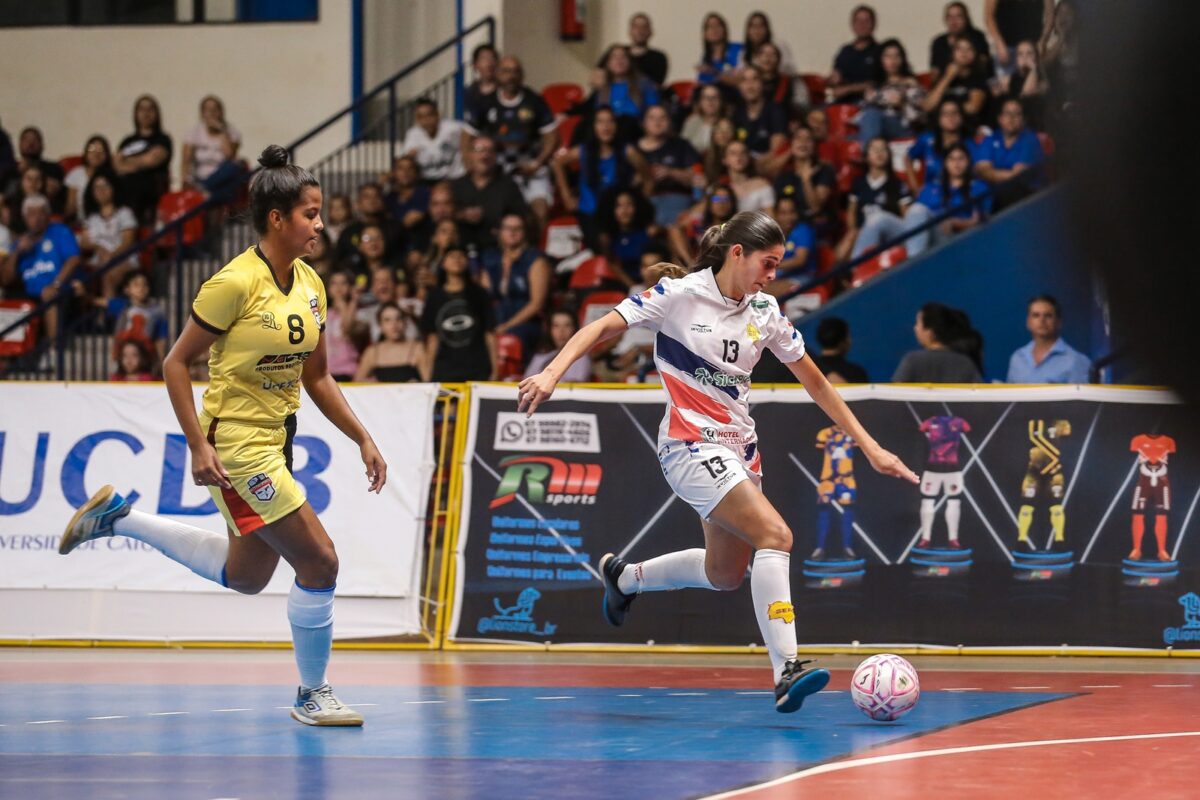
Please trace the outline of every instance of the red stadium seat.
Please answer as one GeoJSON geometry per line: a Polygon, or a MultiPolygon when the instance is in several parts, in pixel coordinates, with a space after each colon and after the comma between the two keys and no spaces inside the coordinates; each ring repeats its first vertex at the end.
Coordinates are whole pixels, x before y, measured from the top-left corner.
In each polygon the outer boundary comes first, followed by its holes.
{"type": "Polygon", "coordinates": [[[59,166],[65,175],[75,168],[83,163],[83,157],[80,155],[72,155],[70,156],[66,156],[60,159],[59,166]]]}
{"type": "Polygon", "coordinates": [[[836,264],[837,259],[836,254],[833,248],[827,245],[819,244],[817,249],[818,265],[818,274],[824,274],[832,270],[836,264]]]}
{"type": "Polygon", "coordinates": [[[907,251],[905,245],[896,245],[881,253],[878,257],[881,268],[886,270],[903,262],[907,257],[907,251]]]}
{"type": "Polygon", "coordinates": [[[570,147],[571,138],[576,127],[581,121],[583,117],[576,115],[562,117],[558,123],[558,134],[560,147],[570,147]]]}
{"type": "Polygon", "coordinates": [[[918,73],[916,76],[917,80],[921,87],[928,91],[932,85],[932,72],[927,71],[927,72],[918,73]]]}
{"type": "Polygon", "coordinates": [[[682,80],[671,83],[668,88],[675,94],[681,104],[686,105],[690,105],[692,95],[697,82],[690,80],[682,80]]]}
{"type": "Polygon", "coordinates": [[[627,294],[617,291],[600,291],[589,294],[580,305],[579,314],[579,323],[581,327],[603,316],[619,303],[626,298],[627,294]]]}
{"type": "MultiPolygon", "coordinates": [[[[204,202],[204,194],[194,190],[184,190],[165,194],[159,200],[157,211],[158,224],[160,228],[177,219],[204,202]]],[[[195,244],[203,240],[205,225],[203,214],[198,214],[183,224],[182,237],[182,244],[186,246],[195,244]]],[[[171,231],[159,239],[159,247],[173,247],[176,243],[175,231],[171,231]]]]}
{"type": "Polygon", "coordinates": [[[543,87],[541,94],[544,99],[554,114],[563,114],[576,105],[583,101],[586,95],[583,87],[575,83],[562,82],[549,84],[543,87]]]}
{"type": "Polygon", "coordinates": [[[520,338],[510,333],[501,333],[497,338],[497,371],[499,380],[520,379],[523,375],[523,346],[520,338]]]}
{"type": "Polygon", "coordinates": [[[884,251],[868,261],[853,269],[852,285],[855,289],[882,271],[890,268],[903,261],[907,256],[906,248],[901,244],[884,251]]]}
{"type": "Polygon", "coordinates": [[[856,127],[852,120],[859,112],[859,108],[856,104],[841,103],[828,106],[825,109],[829,122],[829,133],[831,138],[845,138],[852,128],[856,127]]]}
{"type": "Polygon", "coordinates": [[[857,139],[845,139],[834,142],[832,163],[837,167],[862,165],[865,161],[863,148],[861,142],[857,139]]]}
{"type": "Polygon", "coordinates": [[[581,263],[573,272],[568,285],[570,289],[593,289],[599,287],[606,280],[617,280],[616,276],[608,265],[607,259],[602,256],[596,256],[581,263]]]}
{"type": "Polygon", "coordinates": [[[541,244],[541,250],[548,256],[557,260],[568,258],[575,255],[581,250],[583,234],[578,221],[573,215],[566,215],[553,218],[547,221],[541,244]]]}
{"type": "Polygon", "coordinates": [[[908,151],[915,140],[914,138],[902,138],[893,140],[889,142],[889,147],[891,151],[892,165],[893,172],[903,181],[907,179],[906,164],[905,158],[908,151]]]}
{"type": "MultiPolygon", "coordinates": [[[[35,317],[22,326],[17,328],[0,341],[0,356],[7,357],[16,357],[32,351],[37,341],[40,318],[35,317]]],[[[0,300],[0,328],[6,327],[35,308],[36,304],[29,300],[0,300]]]]}
{"type": "Polygon", "coordinates": [[[826,77],[812,73],[804,73],[798,76],[805,84],[808,90],[811,105],[818,106],[824,103],[826,87],[826,77]]]}

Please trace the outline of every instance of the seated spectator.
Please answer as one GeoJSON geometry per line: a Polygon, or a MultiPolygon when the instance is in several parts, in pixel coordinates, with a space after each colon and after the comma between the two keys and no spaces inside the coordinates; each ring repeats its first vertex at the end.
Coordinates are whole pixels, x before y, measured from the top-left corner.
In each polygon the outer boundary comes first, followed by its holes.
{"type": "Polygon", "coordinates": [[[405,228],[406,238],[413,239],[415,231],[427,225],[430,193],[429,187],[422,183],[418,163],[414,157],[405,155],[395,158],[390,176],[390,188],[384,199],[390,218],[399,222],[405,228]]]}
{"type": "Polygon", "coordinates": [[[123,195],[127,198],[140,224],[150,226],[155,224],[158,200],[169,188],[169,167],[172,155],[172,140],[162,129],[160,106],[156,99],[149,95],[143,95],[136,100],[133,114],[134,132],[122,139],[113,157],[113,164],[121,182],[123,195]]]}
{"type": "MultiPolygon", "coordinates": [[[[46,184],[46,177],[41,167],[35,164],[30,164],[22,166],[16,190],[6,198],[9,206],[15,211],[22,209],[24,198],[35,195],[45,196],[46,184]]],[[[26,229],[23,217],[19,214],[9,222],[14,234],[24,233],[26,229]]]]}
{"type": "Polygon", "coordinates": [[[480,106],[478,113],[469,110],[464,127],[463,148],[470,148],[476,137],[487,137],[493,142],[497,161],[503,173],[514,181],[541,223],[545,222],[554,199],[548,165],[558,145],[557,120],[540,94],[524,85],[524,75],[520,60],[507,55],[500,60],[497,71],[498,87],[494,95],[480,106]]]}
{"type": "Polygon", "coordinates": [[[312,251],[304,257],[304,261],[324,280],[335,269],[335,252],[332,242],[325,230],[321,230],[318,234],[315,245],[312,251]]]}
{"type": "Polygon", "coordinates": [[[110,381],[117,382],[147,382],[155,380],[151,371],[149,357],[142,345],[137,340],[125,340],[119,344],[116,371],[110,376],[110,381]]]}
{"type": "Polygon", "coordinates": [[[993,211],[997,212],[1028,196],[1045,184],[1041,168],[1044,154],[1037,134],[1025,126],[1022,103],[1019,99],[1009,98],[1003,101],[999,118],[999,129],[980,144],[977,149],[976,174],[995,189],[992,203],[993,211]]]}
{"type": "Polygon", "coordinates": [[[829,225],[831,220],[830,209],[836,186],[836,175],[831,165],[818,159],[816,152],[816,141],[811,129],[801,127],[793,134],[790,151],[791,161],[789,168],[774,179],[774,191],[776,198],[787,196],[794,197],[802,219],[811,223],[820,231],[829,225]]]}
{"type": "Polygon", "coordinates": [[[924,184],[939,181],[945,154],[953,144],[964,144],[970,152],[974,147],[973,142],[967,138],[964,114],[958,101],[947,98],[939,104],[934,115],[935,128],[919,135],[906,154],[906,178],[912,193],[919,193],[922,187],[921,174],[923,168],[924,184]]]}
{"type": "Polygon", "coordinates": [[[653,82],[638,71],[628,48],[620,44],[609,46],[602,58],[602,67],[594,71],[592,79],[593,91],[583,106],[592,114],[597,109],[607,106],[615,113],[626,138],[634,138],[639,131],[639,121],[647,108],[660,102],[658,90],[653,82]]]}
{"type": "MultiPolygon", "coordinates": [[[[560,309],[552,312],[547,319],[547,324],[538,347],[524,373],[525,378],[540,374],[558,354],[578,329],[578,324],[575,314],[567,310],[560,309]]],[[[585,354],[570,365],[560,378],[560,383],[585,383],[592,381],[592,363],[589,355],[585,354]]]]}
{"type": "Polygon", "coordinates": [[[785,42],[774,40],[769,16],[760,11],[755,11],[748,15],[745,23],[742,49],[739,55],[739,66],[756,65],[762,47],[768,45],[773,47],[778,58],[777,65],[780,72],[785,76],[796,75],[796,67],[789,48],[785,42]]]}
{"type": "Polygon", "coordinates": [[[226,120],[223,102],[213,94],[202,98],[200,106],[200,119],[183,140],[181,163],[181,186],[194,188],[222,202],[231,201],[246,170],[237,160],[237,154],[242,141],[241,133],[226,120]]]}
{"type": "Polygon", "coordinates": [[[776,269],[776,278],[764,290],[775,297],[779,297],[797,288],[815,276],[818,271],[816,233],[812,225],[802,219],[794,195],[777,198],[773,211],[773,215],[786,237],[783,257],[776,269]]]}
{"type": "Polygon", "coordinates": [[[895,239],[909,229],[903,219],[913,199],[909,187],[892,173],[890,148],[885,138],[877,137],[867,144],[866,155],[867,171],[855,179],[848,198],[847,229],[838,249],[839,258],[855,258],[885,242],[895,239]]]}
{"type": "Polygon", "coordinates": [[[1047,383],[1084,384],[1089,382],[1090,362],[1086,356],[1069,346],[1061,336],[1061,312],[1059,303],[1053,296],[1042,294],[1031,299],[1027,306],[1027,329],[1032,337],[1031,342],[1015,351],[1011,356],[1006,381],[1017,384],[1038,384],[1047,383]]]}
{"type": "Polygon", "coordinates": [[[1019,42],[1026,40],[1038,41],[1042,38],[1043,30],[1050,22],[1054,13],[1055,0],[990,0],[986,0],[984,7],[985,25],[995,58],[995,67],[998,74],[1006,75],[1014,70],[1014,52],[1019,42]]]}
{"type": "Polygon", "coordinates": [[[568,210],[577,212],[585,240],[593,250],[597,248],[597,232],[595,218],[603,194],[618,188],[647,185],[648,165],[636,148],[619,137],[619,129],[614,111],[602,106],[594,113],[592,134],[582,144],[559,152],[554,162],[554,172],[559,191],[568,210]],[[578,166],[579,174],[577,191],[572,191],[567,178],[567,168],[578,166]]]}
{"type": "Polygon", "coordinates": [[[930,57],[931,85],[936,84],[951,61],[955,42],[960,38],[971,39],[977,53],[981,54],[985,62],[985,74],[991,74],[992,70],[990,60],[988,43],[986,35],[972,24],[968,8],[965,3],[956,0],[945,5],[943,19],[947,30],[932,41],[930,49],[930,57]]]}
{"type": "Polygon", "coordinates": [[[739,140],[746,144],[760,172],[773,175],[787,162],[786,144],[787,119],[781,107],[768,103],[764,95],[763,77],[756,66],[742,68],[739,87],[742,103],[734,112],[732,117],[739,140]]]}
{"type": "Polygon", "coordinates": [[[406,334],[407,322],[401,309],[394,303],[386,302],[379,305],[376,312],[379,337],[364,351],[353,379],[357,381],[396,382],[418,382],[422,380],[425,364],[424,346],[420,340],[410,340],[406,334]]]}
{"type": "Polygon", "coordinates": [[[613,193],[609,193],[602,202],[598,215],[600,250],[613,266],[619,265],[617,277],[628,288],[641,282],[642,254],[651,243],[650,226],[654,220],[654,209],[639,192],[631,189],[620,189],[613,193]]]}
{"type": "Polygon", "coordinates": [[[775,201],[775,193],[770,182],[758,175],[749,150],[744,142],[734,140],[725,150],[725,164],[730,186],[737,197],[739,211],[755,211],[773,208],[775,201]]]}
{"type": "Polygon", "coordinates": [[[428,250],[430,245],[430,240],[437,226],[446,221],[454,222],[456,218],[456,210],[454,206],[453,192],[450,183],[445,181],[434,184],[430,189],[428,219],[426,225],[414,232],[412,251],[422,253],[428,250]]]}
{"type": "Polygon", "coordinates": [[[969,318],[963,311],[937,303],[927,303],[918,311],[913,332],[922,349],[906,353],[891,380],[898,383],[977,383],[982,380],[980,366],[983,339],[971,326],[969,318]]]}
{"type": "Polygon", "coordinates": [[[967,135],[973,135],[976,128],[983,120],[989,93],[985,62],[980,57],[970,39],[964,37],[955,41],[952,59],[939,79],[925,96],[923,106],[927,114],[939,108],[944,99],[957,100],[963,111],[967,135]]]}
{"type": "Polygon", "coordinates": [[[497,88],[497,72],[499,57],[495,47],[485,43],[475,47],[472,53],[472,66],[476,79],[464,90],[464,115],[470,117],[480,115],[484,105],[494,94],[497,88]]]}
{"type": "Polygon", "coordinates": [[[729,41],[728,25],[723,16],[711,11],[704,18],[702,25],[702,59],[696,67],[698,83],[704,84],[724,81],[732,84],[736,79],[736,69],[741,55],[741,45],[729,41]]]}
{"type": "Polygon", "coordinates": [[[725,116],[724,100],[720,89],[711,85],[705,85],[694,88],[692,110],[684,122],[681,133],[682,138],[690,143],[698,153],[708,149],[714,124],[725,116]]]}
{"type": "Polygon", "coordinates": [[[1047,98],[1047,124],[1051,130],[1058,130],[1075,115],[1073,105],[1080,92],[1080,67],[1078,31],[1075,21],[1076,13],[1074,0],[1060,0],[1054,10],[1052,21],[1039,45],[1042,64],[1049,83],[1047,98]]]}
{"type": "Polygon", "coordinates": [[[763,79],[763,91],[767,102],[780,108],[784,112],[785,120],[793,120],[798,109],[807,108],[811,103],[806,84],[781,68],[781,52],[778,45],[772,42],[765,42],[757,48],[751,65],[758,69],[763,79]]]}
{"type": "MultiPolygon", "coordinates": [[[[355,320],[367,331],[365,338],[369,341],[377,341],[380,336],[379,320],[377,313],[381,305],[391,303],[404,310],[404,302],[411,294],[411,287],[407,280],[401,280],[398,276],[398,270],[388,264],[380,264],[371,271],[368,291],[359,295],[355,320]]],[[[409,332],[415,335],[416,329],[416,319],[409,318],[409,332]]]]}
{"type": "Polygon", "coordinates": [[[482,259],[483,269],[480,273],[480,286],[490,294],[494,304],[495,334],[510,333],[521,339],[526,353],[531,353],[541,333],[543,316],[549,299],[553,270],[547,258],[528,242],[527,223],[521,215],[510,214],[502,218],[499,229],[498,248],[484,252],[482,259]]]}
{"type": "MultiPolygon", "coordinates": [[[[75,237],[70,228],[63,224],[50,221],[50,203],[44,195],[35,194],[24,197],[21,209],[26,231],[16,242],[0,267],[0,285],[9,285],[18,275],[21,279],[25,296],[36,301],[50,301],[58,295],[62,287],[72,279],[80,260],[80,251],[75,237]]],[[[45,333],[52,339],[58,330],[58,304],[45,310],[45,333]]]]}
{"type": "Polygon", "coordinates": [[[991,210],[991,197],[987,196],[988,186],[982,181],[971,178],[972,162],[970,152],[962,142],[950,147],[945,157],[944,167],[937,181],[926,184],[905,216],[905,229],[911,230],[946,212],[954,211],[950,217],[942,222],[934,229],[915,234],[905,242],[909,257],[917,256],[930,246],[963,231],[979,225],[991,210]]]}
{"type": "Polygon", "coordinates": [[[454,119],[442,118],[436,103],[430,97],[421,97],[416,101],[415,114],[415,124],[406,132],[401,148],[404,154],[415,159],[422,179],[427,183],[456,179],[465,174],[462,155],[462,123],[454,119]]]}
{"type": "Polygon", "coordinates": [[[4,189],[5,195],[9,197],[14,209],[19,209],[23,195],[18,197],[17,192],[22,177],[28,168],[38,168],[45,182],[40,192],[45,195],[50,203],[53,214],[62,214],[65,208],[66,196],[63,186],[63,172],[58,163],[43,159],[44,141],[40,129],[30,126],[22,130],[18,141],[19,157],[4,189]]]}
{"type": "Polygon", "coordinates": [[[630,39],[629,52],[637,70],[657,86],[662,86],[668,73],[668,57],[664,52],[650,47],[649,42],[653,34],[652,21],[645,12],[638,12],[630,17],[628,30],[630,39]]]}
{"type": "MultiPolygon", "coordinates": [[[[732,190],[727,185],[713,184],[705,192],[702,202],[695,205],[667,230],[672,259],[679,265],[691,265],[698,254],[699,241],[705,231],[712,226],[725,223],[738,211],[736,198],[732,190]]],[[[642,275],[646,279],[645,268],[642,275]]]]}
{"type": "Polygon", "coordinates": [[[1041,66],[1036,45],[1028,40],[1018,44],[1016,51],[1016,70],[1012,73],[996,82],[993,94],[1002,100],[1007,99],[1016,99],[1020,101],[1024,109],[1027,121],[1033,130],[1044,130],[1046,94],[1049,87],[1041,66]]]}
{"type": "Polygon", "coordinates": [[[529,209],[521,190],[516,183],[497,168],[496,146],[492,139],[482,136],[474,139],[468,161],[468,173],[450,184],[460,233],[465,243],[480,252],[496,245],[495,233],[503,216],[512,213],[527,216],[529,209]]]}
{"type": "MultiPolygon", "coordinates": [[[[114,173],[102,171],[93,175],[85,191],[83,202],[83,229],[79,237],[79,244],[82,250],[91,252],[91,265],[96,268],[104,266],[114,255],[134,246],[138,225],[133,213],[117,194],[117,186],[114,173]]],[[[126,274],[139,268],[136,255],[131,255],[119,265],[110,269],[101,276],[102,297],[106,299],[114,297],[126,274]]]]}
{"type": "Polygon", "coordinates": [[[856,103],[861,101],[866,90],[872,87],[876,76],[879,47],[873,36],[876,26],[876,13],[872,7],[860,4],[852,11],[851,26],[855,39],[841,48],[835,58],[832,71],[827,82],[827,102],[856,103]]]}
{"type": "Polygon", "coordinates": [[[836,317],[824,317],[818,325],[816,333],[816,340],[820,350],[812,359],[830,382],[836,384],[864,384],[870,382],[866,370],[861,366],[845,359],[852,345],[849,326],[843,319],[836,317]]]}
{"type": "Polygon", "coordinates": [[[722,118],[714,125],[708,148],[701,155],[703,174],[693,175],[693,186],[694,190],[698,185],[701,192],[705,186],[726,180],[724,160],[725,152],[729,144],[736,140],[736,130],[732,121],[727,118],[722,118]]]}
{"type": "Polygon", "coordinates": [[[113,320],[114,343],[118,346],[125,341],[136,341],[148,356],[151,371],[156,373],[167,350],[168,322],[165,310],[157,299],[152,298],[149,278],[142,272],[129,272],[121,287],[122,297],[110,299],[107,305],[108,314],[113,320]]]}
{"type": "Polygon", "coordinates": [[[353,275],[346,270],[336,270],[325,278],[327,299],[326,329],[322,336],[326,339],[326,351],[329,371],[337,381],[352,381],[358,369],[360,357],[358,344],[369,336],[369,327],[364,325],[358,319],[358,292],[353,283],[353,275]]]}
{"type": "Polygon", "coordinates": [[[382,235],[383,259],[393,263],[401,259],[407,244],[407,236],[402,224],[388,217],[381,186],[373,181],[360,185],[357,191],[356,217],[347,223],[338,236],[336,248],[338,266],[349,269],[357,275],[367,275],[369,270],[362,258],[360,240],[367,226],[377,228],[382,235]]]}
{"type": "MultiPolygon", "coordinates": [[[[356,277],[356,283],[363,285],[369,279],[373,282],[376,271],[388,270],[403,283],[405,276],[402,271],[398,271],[396,263],[386,255],[384,236],[381,228],[374,224],[367,224],[358,236],[359,242],[357,256],[354,262],[355,268],[350,270],[356,277]]],[[[395,300],[390,295],[387,300],[395,300]]]]}
{"type": "Polygon", "coordinates": [[[890,139],[911,137],[925,115],[923,104],[925,92],[914,76],[903,47],[897,39],[890,39],[881,44],[875,86],[866,91],[859,119],[859,136],[864,146],[873,139],[881,136],[890,139]]]}
{"type": "Polygon", "coordinates": [[[435,226],[428,248],[425,254],[425,261],[435,270],[439,269],[443,258],[446,252],[453,248],[459,248],[463,246],[457,223],[451,219],[444,219],[435,226]]]}
{"type": "Polygon", "coordinates": [[[654,222],[659,225],[670,225],[692,202],[692,184],[693,168],[699,163],[699,155],[687,141],[672,134],[670,118],[665,108],[660,105],[654,105],[647,108],[643,118],[643,136],[636,142],[636,147],[648,166],[650,178],[649,197],[655,211],[654,222]]]}
{"type": "MultiPolygon", "coordinates": [[[[0,263],[10,253],[12,246],[12,234],[8,226],[9,214],[6,200],[0,194],[0,263]]],[[[2,281],[0,281],[0,295],[2,295],[4,286],[2,281]]]]}
{"type": "Polygon", "coordinates": [[[419,326],[426,340],[426,364],[430,365],[427,380],[438,382],[455,382],[481,380],[495,380],[497,376],[497,352],[491,300],[486,292],[471,279],[467,254],[462,248],[451,248],[444,256],[439,274],[439,285],[430,291],[419,326]]]}
{"type": "Polygon", "coordinates": [[[100,135],[93,135],[87,141],[83,150],[82,162],[67,173],[63,181],[66,191],[64,218],[68,220],[82,218],[83,199],[88,183],[98,170],[113,171],[111,150],[107,139],[100,135]]]}
{"type": "Polygon", "coordinates": [[[336,247],[340,240],[341,233],[353,219],[353,209],[350,198],[344,194],[335,194],[330,197],[325,223],[325,231],[328,235],[332,244],[336,247]]]}

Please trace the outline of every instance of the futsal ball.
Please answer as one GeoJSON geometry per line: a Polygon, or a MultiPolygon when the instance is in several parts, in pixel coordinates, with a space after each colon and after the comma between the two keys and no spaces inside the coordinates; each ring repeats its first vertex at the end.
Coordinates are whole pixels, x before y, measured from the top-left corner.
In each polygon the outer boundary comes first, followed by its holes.
{"type": "Polygon", "coordinates": [[[854,703],[864,714],[876,721],[894,721],[914,708],[920,695],[919,679],[915,668],[904,658],[891,654],[878,654],[865,659],[854,672],[851,683],[851,696],[854,703]]]}

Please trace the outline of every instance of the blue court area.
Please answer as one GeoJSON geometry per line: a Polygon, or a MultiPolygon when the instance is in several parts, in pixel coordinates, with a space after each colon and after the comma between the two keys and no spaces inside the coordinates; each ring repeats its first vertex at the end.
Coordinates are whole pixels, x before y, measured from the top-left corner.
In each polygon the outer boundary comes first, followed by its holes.
{"type": "Polygon", "coordinates": [[[289,719],[287,690],[273,686],[171,686],[6,684],[0,690],[0,797],[39,800],[54,798],[209,800],[216,798],[593,798],[597,800],[691,798],[759,782],[904,738],[1069,696],[1046,692],[928,692],[911,715],[890,725],[871,722],[854,708],[846,691],[821,692],[794,715],[776,714],[771,693],[710,689],[337,686],[341,699],[359,708],[368,719],[363,729],[314,729],[289,719]]]}

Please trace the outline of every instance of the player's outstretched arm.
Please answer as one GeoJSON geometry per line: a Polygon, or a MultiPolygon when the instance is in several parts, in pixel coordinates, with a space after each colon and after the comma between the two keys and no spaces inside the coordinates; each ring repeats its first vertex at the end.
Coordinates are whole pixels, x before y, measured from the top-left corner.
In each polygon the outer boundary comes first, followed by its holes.
{"type": "Polygon", "coordinates": [[[591,350],[597,344],[624,332],[628,326],[624,318],[615,310],[577,331],[554,359],[546,366],[542,372],[524,379],[519,385],[518,400],[518,411],[526,411],[531,416],[540,404],[549,399],[562,375],[576,360],[591,350]]]}
{"type": "Polygon", "coordinates": [[[883,474],[903,479],[914,484],[920,483],[918,476],[902,462],[900,458],[883,448],[865,429],[838,393],[828,381],[812,359],[807,356],[788,364],[789,369],[804,386],[817,405],[836,423],[856,441],[860,449],[877,471],[883,474]]]}

